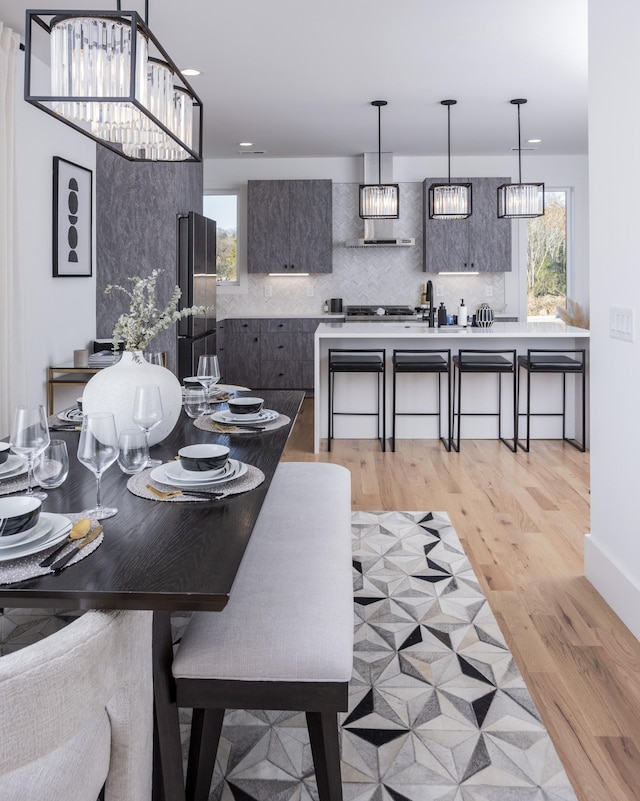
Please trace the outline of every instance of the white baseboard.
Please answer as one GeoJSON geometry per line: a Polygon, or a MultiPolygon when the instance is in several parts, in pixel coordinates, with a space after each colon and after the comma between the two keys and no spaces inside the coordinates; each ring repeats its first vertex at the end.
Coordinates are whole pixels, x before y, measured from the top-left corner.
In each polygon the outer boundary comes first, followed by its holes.
{"type": "Polygon", "coordinates": [[[640,641],[640,587],[628,575],[625,571],[600,544],[593,540],[592,535],[588,533],[585,537],[584,558],[584,568],[586,577],[611,608],[636,637],[640,641]]]}

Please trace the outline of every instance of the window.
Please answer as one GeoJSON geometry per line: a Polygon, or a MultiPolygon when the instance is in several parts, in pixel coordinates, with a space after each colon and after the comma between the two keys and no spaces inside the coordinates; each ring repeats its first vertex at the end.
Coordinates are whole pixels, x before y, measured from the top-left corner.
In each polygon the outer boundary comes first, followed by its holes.
{"type": "Polygon", "coordinates": [[[217,283],[227,285],[238,284],[237,259],[238,231],[238,197],[236,193],[206,194],[203,199],[203,208],[205,216],[216,221],[217,227],[217,242],[216,267],[217,283]]]}
{"type": "Polygon", "coordinates": [[[545,215],[531,220],[527,224],[527,269],[528,317],[557,317],[556,307],[565,308],[567,299],[567,212],[569,192],[565,190],[545,191],[545,215]]]}

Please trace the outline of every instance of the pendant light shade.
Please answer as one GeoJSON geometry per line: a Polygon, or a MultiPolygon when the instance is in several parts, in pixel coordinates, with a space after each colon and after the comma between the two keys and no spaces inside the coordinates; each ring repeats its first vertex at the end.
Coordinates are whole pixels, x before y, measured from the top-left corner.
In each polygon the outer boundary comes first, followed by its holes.
{"type": "Polygon", "coordinates": [[[130,160],[153,161],[201,161],[202,121],[202,103],[182,76],[180,71],[136,12],[120,10],[120,1],[116,11],[27,11],[25,43],[25,100],[77,130],[130,160]]]}
{"type": "Polygon", "coordinates": [[[512,99],[511,104],[516,105],[518,112],[518,155],[519,177],[518,183],[504,184],[497,188],[497,218],[532,218],[544,215],[544,183],[522,183],[521,177],[521,142],[520,119],[520,105],[527,103],[526,99],[512,99]]]}
{"type": "Polygon", "coordinates": [[[448,129],[448,182],[444,184],[432,184],[429,188],[429,219],[435,219],[448,220],[465,219],[472,215],[472,187],[470,183],[451,184],[451,173],[450,114],[451,106],[456,104],[457,100],[444,100],[440,103],[447,107],[448,129]]]}
{"type": "Polygon", "coordinates": [[[397,219],[399,215],[399,184],[381,184],[381,107],[387,105],[387,101],[381,100],[372,101],[371,105],[378,108],[378,184],[359,185],[359,217],[365,219],[397,219]]]}

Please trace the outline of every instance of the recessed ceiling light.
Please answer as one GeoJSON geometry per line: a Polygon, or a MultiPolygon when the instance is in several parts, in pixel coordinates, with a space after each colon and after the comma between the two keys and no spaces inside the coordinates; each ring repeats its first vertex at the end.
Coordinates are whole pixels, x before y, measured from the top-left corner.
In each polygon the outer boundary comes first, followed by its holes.
{"type": "Polygon", "coordinates": [[[253,146],[253,142],[247,142],[249,141],[245,142],[240,142],[239,141],[238,146],[243,147],[251,147],[253,146]]]}
{"type": "Polygon", "coordinates": [[[543,141],[540,139],[530,139],[529,138],[528,143],[533,144],[541,143],[543,141]]]}
{"type": "Polygon", "coordinates": [[[193,77],[201,75],[203,73],[199,70],[194,68],[187,68],[182,70],[181,69],[181,74],[188,77],[193,77]]]}

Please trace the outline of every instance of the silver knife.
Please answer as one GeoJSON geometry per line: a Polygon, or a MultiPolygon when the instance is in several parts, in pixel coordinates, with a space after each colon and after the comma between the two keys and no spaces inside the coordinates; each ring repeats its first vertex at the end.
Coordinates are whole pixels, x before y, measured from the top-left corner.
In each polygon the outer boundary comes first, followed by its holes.
{"type": "Polygon", "coordinates": [[[71,551],[63,556],[52,565],[51,566],[52,572],[57,572],[63,568],[73,557],[77,552],[97,538],[103,530],[102,525],[98,525],[96,528],[92,529],[88,535],[83,539],[74,544],[74,546],[71,551]]]}

